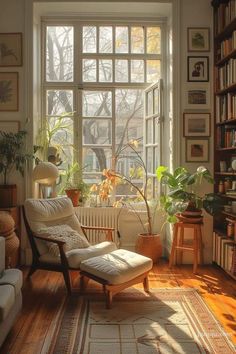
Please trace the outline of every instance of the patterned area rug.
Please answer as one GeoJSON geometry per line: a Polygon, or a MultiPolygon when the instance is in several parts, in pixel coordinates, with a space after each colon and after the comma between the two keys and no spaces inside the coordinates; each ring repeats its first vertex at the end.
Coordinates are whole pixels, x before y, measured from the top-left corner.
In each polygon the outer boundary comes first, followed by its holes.
{"type": "Polygon", "coordinates": [[[106,310],[102,294],[91,294],[83,297],[75,294],[68,298],[63,307],[57,327],[54,332],[50,352],[54,354],[170,354],[189,354],[210,353],[223,354],[236,353],[235,349],[229,339],[230,334],[226,333],[216,320],[198,293],[196,289],[169,289],[151,290],[150,296],[141,291],[131,288],[115,296],[111,310],[106,310]]]}

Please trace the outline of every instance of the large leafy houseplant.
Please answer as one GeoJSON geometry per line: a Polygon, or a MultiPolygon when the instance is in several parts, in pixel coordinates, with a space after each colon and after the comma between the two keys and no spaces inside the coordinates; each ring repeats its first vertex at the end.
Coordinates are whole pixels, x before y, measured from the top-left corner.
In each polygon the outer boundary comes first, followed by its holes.
{"type": "Polygon", "coordinates": [[[25,171],[26,162],[33,158],[33,154],[29,154],[26,150],[25,145],[25,140],[27,132],[25,131],[20,131],[16,133],[7,133],[0,130],[0,173],[2,176],[2,180],[4,185],[9,184],[9,178],[11,174],[15,171],[19,171],[23,176],[25,171]]]}
{"type": "Polygon", "coordinates": [[[156,171],[157,177],[161,184],[167,187],[166,193],[161,196],[161,204],[167,215],[167,222],[174,223],[179,220],[177,216],[186,210],[192,211],[198,209],[203,209],[211,215],[216,214],[220,209],[222,205],[222,201],[220,196],[214,193],[204,193],[202,189],[204,180],[205,181],[213,185],[214,181],[208,169],[203,166],[198,167],[194,173],[190,173],[186,168],[182,167],[176,168],[173,173],[169,172],[168,167],[164,166],[159,166],[156,171]]]}
{"type": "Polygon", "coordinates": [[[12,207],[17,205],[17,188],[16,184],[10,184],[10,177],[13,172],[19,171],[23,176],[27,161],[33,159],[33,154],[29,154],[26,150],[25,144],[25,140],[27,132],[25,131],[20,131],[16,133],[6,132],[0,131],[0,175],[2,178],[2,185],[0,185],[0,207],[12,207]]]}

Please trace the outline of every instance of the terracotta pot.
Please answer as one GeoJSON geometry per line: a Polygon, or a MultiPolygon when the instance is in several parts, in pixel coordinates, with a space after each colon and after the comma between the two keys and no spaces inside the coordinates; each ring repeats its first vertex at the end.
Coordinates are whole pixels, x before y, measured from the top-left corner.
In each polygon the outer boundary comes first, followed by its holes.
{"type": "Polygon", "coordinates": [[[13,207],[17,205],[17,188],[16,184],[12,184],[14,185],[0,185],[0,208],[13,207]]]}
{"type": "Polygon", "coordinates": [[[161,243],[160,234],[155,234],[151,235],[147,234],[139,234],[136,243],[136,252],[152,259],[153,263],[157,263],[162,255],[162,247],[161,243]]]}
{"type": "Polygon", "coordinates": [[[67,189],[69,190],[65,190],[65,191],[67,195],[71,200],[74,207],[78,206],[79,205],[80,191],[77,189],[67,189]]]}

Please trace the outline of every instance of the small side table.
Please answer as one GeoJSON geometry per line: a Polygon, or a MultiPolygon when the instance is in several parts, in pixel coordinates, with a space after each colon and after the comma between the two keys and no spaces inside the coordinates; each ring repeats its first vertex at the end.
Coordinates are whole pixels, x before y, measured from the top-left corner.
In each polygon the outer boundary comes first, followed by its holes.
{"type": "Polygon", "coordinates": [[[199,263],[202,264],[203,262],[203,251],[202,234],[201,227],[203,222],[195,223],[177,222],[174,226],[174,233],[172,247],[169,262],[169,267],[176,263],[176,257],[177,251],[180,251],[180,261],[182,264],[183,251],[193,252],[193,274],[197,273],[197,267],[199,263]],[[187,230],[190,229],[193,231],[193,239],[191,245],[184,243],[185,230],[187,230]]]}

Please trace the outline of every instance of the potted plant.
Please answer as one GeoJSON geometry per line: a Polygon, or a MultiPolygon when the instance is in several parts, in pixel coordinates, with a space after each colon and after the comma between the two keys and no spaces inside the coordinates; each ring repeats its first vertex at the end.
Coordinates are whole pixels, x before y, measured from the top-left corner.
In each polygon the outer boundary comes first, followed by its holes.
{"type": "Polygon", "coordinates": [[[19,171],[24,176],[24,170],[27,162],[33,158],[33,154],[27,153],[25,147],[25,140],[27,132],[25,131],[20,131],[16,133],[7,133],[0,130],[0,176],[1,174],[3,184],[0,187],[0,206],[1,208],[16,206],[17,204],[17,188],[16,184],[11,184],[9,179],[11,175],[15,171],[19,171]]]}
{"type": "Polygon", "coordinates": [[[119,156],[116,156],[116,161],[120,158],[127,158],[127,154],[125,152],[126,148],[130,148],[133,154],[133,160],[137,162],[137,166],[136,170],[132,169],[130,176],[126,176],[116,171],[109,169],[104,170],[103,173],[106,178],[106,182],[110,185],[115,185],[119,182],[128,184],[134,192],[135,190],[139,203],[140,201],[143,203],[144,209],[146,212],[147,218],[145,223],[143,223],[138,211],[135,207],[135,203],[130,203],[129,201],[125,201],[123,197],[116,205],[121,205],[126,207],[133,211],[137,217],[141,224],[143,228],[143,232],[139,234],[136,243],[136,252],[137,252],[146,256],[152,258],[154,263],[161,257],[162,253],[162,249],[160,237],[160,234],[156,234],[153,229],[153,216],[155,212],[157,206],[157,202],[155,201],[148,200],[148,176],[146,167],[144,162],[141,156],[136,149],[138,144],[136,140],[133,140],[124,146],[119,150],[119,156]],[[143,178],[143,185],[139,186],[135,181],[135,177],[140,176],[142,170],[141,174],[143,178]]]}
{"type": "Polygon", "coordinates": [[[157,178],[162,184],[168,188],[166,194],[162,195],[160,201],[167,215],[167,221],[170,223],[175,223],[180,219],[189,222],[199,221],[199,218],[202,218],[202,208],[211,215],[216,214],[222,208],[222,199],[218,194],[212,193],[206,193],[202,192],[202,186],[204,181],[205,181],[213,185],[214,181],[208,169],[203,166],[198,167],[194,173],[190,173],[186,168],[182,167],[176,168],[173,173],[169,172],[168,167],[164,166],[159,166],[156,171],[157,178]]]}
{"type": "Polygon", "coordinates": [[[74,206],[78,206],[80,201],[81,202],[85,201],[88,195],[89,191],[89,186],[83,181],[82,174],[82,170],[77,162],[73,164],[68,166],[68,168],[65,172],[64,177],[65,181],[62,189],[72,201],[73,205],[74,206]]]}

